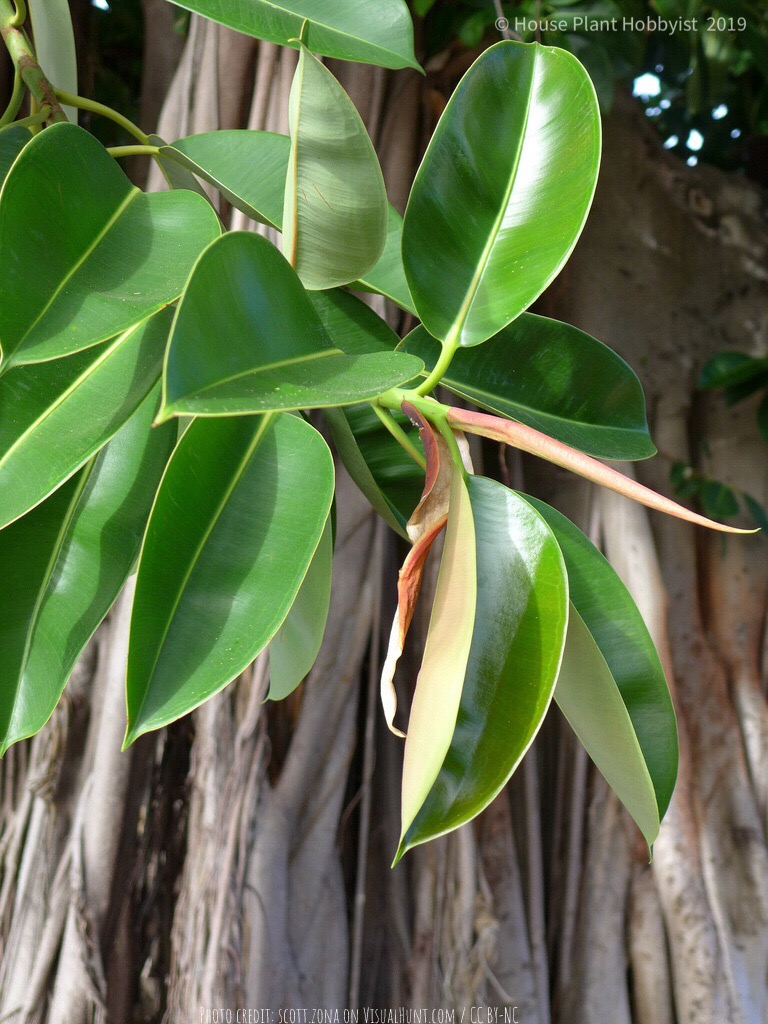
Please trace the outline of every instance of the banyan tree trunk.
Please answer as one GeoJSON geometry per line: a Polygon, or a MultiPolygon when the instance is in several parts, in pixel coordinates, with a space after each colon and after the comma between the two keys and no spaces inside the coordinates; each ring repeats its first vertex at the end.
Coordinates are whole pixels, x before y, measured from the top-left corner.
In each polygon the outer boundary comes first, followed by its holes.
{"type": "MultiPolygon", "coordinates": [[[[385,730],[377,702],[377,677],[393,605],[399,548],[340,469],[332,612],[319,662],[296,695],[277,707],[263,704],[269,666],[262,657],[239,681],[190,717],[120,753],[128,596],[122,597],[84,656],[51,723],[34,741],[14,747],[0,764],[0,1019],[26,1024],[221,1021],[207,1011],[338,1009],[420,1009],[454,1011],[491,1006],[505,1024],[764,1024],[768,1019],[768,724],[763,656],[768,550],[764,537],[722,541],[693,531],[536,464],[505,458],[489,445],[473,452],[477,468],[535,489],[573,517],[603,548],[633,592],[659,646],[678,708],[682,753],[679,783],[650,866],[634,826],[555,713],[509,787],[474,824],[409,854],[394,872],[388,869],[399,832],[400,743],[385,730]]],[[[627,356],[647,387],[653,436],[665,455],[636,471],[643,480],[666,491],[670,455],[767,501],[768,465],[749,402],[731,410],[694,392],[698,371],[709,354],[728,348],[763,353],[768,338],[765,197],[747,182],[707,169],[693,173],[664,151],[628,103],[607,119],[602,179],[589,225],[568,268],[542,306],[596,335],[627,356]]],[[[220,127],[286,129],[286,105],[295,56],[194,19],[157,130],[166,139],[220,127]]],[[[363,114],[381,155],[392,201],[402,208],[420,150],[465,59],[448,55],[433,63],[426,86],[417,75],[333,64],[363,114]]],[[[163,24],[150,21],[150,63],[169,53],[154,36],[163,24]]],[[[405,690],[415,677],[415,653],[405,655],[402,674],[405,690]]],[[[412,632],[424,636],[427,601],[422,601],[412,632]]],[[[254,227],[226,207],[220,212],[236,228],[254,227]]],[[[163,81],[168,68],[148,67],[147,83],[163,81]]],[[[434,584],[434,557],[423,593],[434,584]]]]}

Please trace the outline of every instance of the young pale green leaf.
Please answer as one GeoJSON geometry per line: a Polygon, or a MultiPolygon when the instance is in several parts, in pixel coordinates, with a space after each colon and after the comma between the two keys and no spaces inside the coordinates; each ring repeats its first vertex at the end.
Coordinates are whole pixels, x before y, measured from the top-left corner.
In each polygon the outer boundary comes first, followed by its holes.
{"type": "Polygon", "coordinates": [[[462,473],[456,470],[452,475],[448,524],[433,608],[421,667],[418,677],[409,719],[405,748],[402,787],[402,832],[398,858],[402,855],[410,828],[434,784],[450,746],[455,727],[470,650],[476,609],[477,581],[475,530],[469,495],[462,473]]]}
{"type": "Polygon", "coordinates": [[[534,738],[546,714],[558,676],[568,622],[568,583],[563,559],[555,539],[546,523],[519,495],[493,480],[470,476],[467,483],[475,530],[477,577],[477,604],[469,658],[453,737],[438,776],[402,842],[401,852],[445,833],[472,819],[492,801],[513,773],[534,738]]]}
{"type": "Polygon", "coordinates": [[[162,418],[181,414],[215,416],[345,405],[369,399],[416,376],[423,367],[421,360],[400,352],[385,351],[351,356],[332,344],[297,275],[276,248],[264,238],[252,232],[229,232],[210,245],[198,260],[177,309],[166,359],[162,418]]]}
{"type": "Polygon", "coordinates": [[[13,163],[24,147],[33,137],[31,131],[24,126],[12,125],[0,130],[0,189],[13,163]]]}
{"type": "Polygon", "coordinates": [[[331,57],[367,63],[394,69],[408,67],[419,69],[413,50],[413,27],[405,0],[378,0],[373,4],[366,0],[277,0],[250,0],[246,3],[236,0],[184,0],[181,6],[243,33],[281,45],[297,48],[303,25],[307,22],[306,35],[315,52],[331,57]]]}
{"type": "Polygon", "coordinates": [[[621,579],[603,555],[576,526],[560,513],[540,500],[526,495],[525,500],[535,508],[552,530],[563,554],[568,573],[571,600],[590,631],[609,667],[631,720],[656,793],[659,818],[664,816],[675,784],[678,761],[678,739],[674,709],[662,666],[649,632],[635,603],[621,579]]]}
{"type": "Polygon", "coordinates": [[[372,270],[383,253],[387,232],[387,201],[385,185],[376,153],[359,114],[339,82],[321,62],[302,46],[289,100],[289,118],[291,145],[285,188],[283,223],[283,252],[307,289],[318,290],[349,284],[372,270]]]}
{"type": "Polygon", "coordinates": [[[163,310],[110,341],[59,360],[14,368],[0,378],[0,527],[5,526],[35,506],[78,469],[118,431],[158,381],[171,319],[170,310],[163,310]]]}
{"type": "Polygon", "coordinates": [[[146,318],[178,297],[200,251],[220,233],[219,221],[209,204],[200,196],[183,190],[146,195],[134,187],[96,138],[76,126],[61,123],[44,130],[25,146],[12,166],[0,196],[0,251],[16,254],[0,274],[0,342],[4,371],[14,364],[46,361],[84,349],[111,337],[146,318]]]}
{"type": "Polygon", "coordinates": [[[332,519],[329,515],[320,541],[291,609],[269,646],[269,690],[266,699],[281,700],[291,694],[307,675],[316,661],[324,635],[330,603],[333,553],[333,534],[332,519]]]}
{"type": "MultiPolygon", "coordinates": [[[[325,409],[324,415],[331,429],[335,447],[347,471],[375,510],[390,527],[407,540],[406,525],[419,500],[424,482],[424,472],[392,436],[369,405],[360,404],[337,409],[325,409]]],[[[404,429],[415,446],[419,448],[418,433],[404,416],[394,414],[398,424],[404,429]]]]}
{"type": "Polygon", "coordinates": [[[579,475],[592,482],[623,495],[645,506],[694,524],[723,532],[740,534],[755,532],[718,523],[688,509],[583,453],[522,423],[513,422],[470,410],[450,408],[446,419],[454,429],[477,434],[497,440],[539,457],[579,475]]]}
{"type": "MultiPolygon", "coordinates": [[[[74,33],[69,0],[29,0],[29,13],[32,26],[35,54],[40,65],[44,70],[47,80],[56,88],[72,94],[78,94],[77,58],[74,33]]],[[[64,105],[63,110],[72,123],[77,124],[77,109],[64,105]]]]}
{"type": "MultiPolygon", "coordinates": [[[[571,326],[545,317],[524,313],[476,351],[457,351],[441,384],[489,411],[520,421],[597,458],[633,460],[651,457],[656,451],[648,432],[644,394],[636,375],[623,359],[597,340],[571,326]]],[[[432,369],[440,354],[440,344],[419,326],[406,337],[405,348],[424,359],[427,369],[432,369]]]]}
{"type": "MultiPolygon", "coordinates": [[[[263,131],[245,130],[227,130],[199,134],[180,140],[169,146],[159,141],[163,166],[169,169],[175,164],[182,172],[200,177],[218,189],[232,205],[256,221],[282,230],[285,189],[291,146],[290,137],[263,131]]],[[[383,252],[373,268],[354,284],[356,288],[384,295],[409,312],[415,311],[406,280],[402,259],[402,218],[390,204],[387,211],[387,235],[383,252]]]]}
{"type": "Polygon", "coordinates": [[[563,50],[503,40],[483,53],[460,82],[440,120],[415,179],[405,218],[402,250],[407,278],[420,319],[435,338],[467,346],[477,345],[498,333],[537,298],[561,269],[582,230],[597,181],[600,151],[600,116],[592,81],[577,59],[563,50]]]}
{"type": "Polygon", "coordinates": [[[22,519],[0,531],[0,667],[0,756],[11,744],[36,733],[50,717],[81,651],[117,596],[135,561],[155,491],[177,435],[173,426],[150,430],[159,397],[158,386],[99,454],[83,470],[22,519]]]}
{"type": "Polygon", "coordinates": [[[242,672],[274,636],[290,610],[320,540],[330,509],[334,483],[333,460],[324,440],[308,423],[293,414],[195,420],[183,435],[167,467],[152,510],[141,553],[131,625],[127,679],[128,726],[125,744],[192,711],[242,672]]]}
{"type": "Polygon", "coordinates": [[[558,705],[595,764],[638,825],[650,849],[658,835],[660,819],[654,788],[641,748],[626,706],[608,665],[592,635],[575,608],[571,605],[565,650],[554,696],[558,705]]]}

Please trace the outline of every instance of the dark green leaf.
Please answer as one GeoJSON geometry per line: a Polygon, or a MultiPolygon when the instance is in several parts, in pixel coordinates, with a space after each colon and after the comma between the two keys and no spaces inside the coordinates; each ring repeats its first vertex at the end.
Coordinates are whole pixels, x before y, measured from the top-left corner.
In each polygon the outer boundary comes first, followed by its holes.
{"type": "MultiPolygon", "coordinates": [[[[597,458],[631,460],[651,457],[656,450],[648,434],[644,396],[639,380],[626,362],[599,341],[569,325],[531,314],[523,314],[476,351],[457,351],[441,383],[481,407],[526,424],[597,458]]],[[[405,338],[406,349],[420,356],[430,370],[440,354],[440,345],[420,326],[405,338]]]]}
{"type": "Polygon", "coordinates": [[[531,304],[559,272],[579,236],[590,205],[597,178],[600,150],[600,118],[594,89],[586,71],[570,53],[538,45],[504,41],[485,51],[460,82],[439,122],[416,177],[404,219],[403,254],[407,279],[420,318],[431,335],[450,344],[476,345],[493,336],[531,304]]]}
{"type": "Polygon", "coordinates": [[[708,516],[725,519],[737,515],[739,511],[739,505],[733,489],[718,481],[706,479],[702,481],[699,496],[703,510],[708,516]]]}
{"type": "Polygon", "coordinates": [[[163,353],[171,319],[170,310],[164,310],[109,342],[58,360],[15,368],[0,378],[0,527],[8,524],[38,503],[70,476],[110,439],[132,414],[158,380],[162,367],[163,353]]]}
{"type": "Polygon", "coordinates": [[[141,553],[131,627],[127,682],[128,727],[126,743],[191,711],[238,676],[274,636],[291,608],[319,542],[331,507],[334,477],[332,456],[320,435],[302,419],[291,414],[195,420],[182,437],[170,461],[155,500],[141,553]]]}
{"type": "Polygon", "coordinates": [[[99,142],[85,131],[71,124],[55,124],[35,137],[20,154],[9,173],[0,196],[0,251],[13,254],[0,277],[0,339],[4,370],[13,364],[45,361],[84,349],[111,337],[146,318],[177,297],[201,249],[221,232],[215,212],[202,197],[183,190],[146,195],[134,187],[99,142]]]}
{"type": "Polygon", "coordinates": [[[0,532],[0,674],[0,756],[10,744],[37,732],[49,718],[81,651],[117,596],[135,561],[158,481],[177,434],[172,426],[150,430],[160,395],[157,387],[103,450],[86,467],[28,515],[0,532]]]}
{"type": "Polygon", "coordinates": [[[31,140],[32,135],[29,129],[23,126],[11,125],[0,131],[0,189],[14,161],[24,147],[31,140]]]}
{"type": "Polygon", "coordinates": [[[763,440],[768,444],[768,394],[766,394],[760,402],[757,413],[757,422],[759,431],[763,440]]]}

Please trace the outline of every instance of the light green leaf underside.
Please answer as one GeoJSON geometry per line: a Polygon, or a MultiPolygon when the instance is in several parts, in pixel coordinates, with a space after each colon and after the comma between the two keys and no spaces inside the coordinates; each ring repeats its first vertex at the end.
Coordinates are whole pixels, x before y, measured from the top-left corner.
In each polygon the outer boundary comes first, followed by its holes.
{"type": "MultiPolygon", "coordinates": [[[[28,7],[32,26],[35,55],[48,80],[55,88],[73,94],[78,93],[77,59],[74,33],[69,0],[29,0],[28,7]]],[[[65,105],[63,109],[70,122],[77,124],[77,109],[65,105]]]]}

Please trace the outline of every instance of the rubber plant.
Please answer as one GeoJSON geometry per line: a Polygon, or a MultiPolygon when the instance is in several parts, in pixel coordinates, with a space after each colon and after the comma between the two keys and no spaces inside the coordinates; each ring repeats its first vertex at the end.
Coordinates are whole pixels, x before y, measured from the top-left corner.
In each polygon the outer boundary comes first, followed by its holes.
{"type": "Polygon", "coordinates": [[[567,261],[587,216],[599,172],[600,114],[591,80],[574,55],[555,48],[503,40],[484,52],[467,71],[443,113],[415,178],[404,220],[390,207],[374,149],[352,102],[317,55],[418,69],[405,0],[251,0],[186,0],[189,8],[229,27],[300,51],[289,106],[290,135],[226,130],[168,142],[146,134],[116,111],[79,96],[67,0],[33,0],[31,41],[23,0],[0,0],[0,28],[17,73],[11,104],[0,120],[0,575],[0,752],[42,728],[60,698],[76,660],[131,573],[137,572],[126,679],[127,743],[190,712],[234,680],[269,644],[271,700],[287,696],[303,681],[318,654],[330,597],[334,458],[315,421],[325,415],[339,457],[378,513],[412,545],[399,576],[399,601],[381,681],[385,715],[400,736],[393,683],[431,545],[445,531],[438,581],[405,738],[401,838],[396,856],[477,816],[505,784],[532,743],[553,698],[652,846],[676,781],[677,741],[674,712],[659,658],[637,608],[614,570],[584,535],[555,509],[473,472],[465,433],[480,434],[536,455],[660,511],[715,529],[729,530],[643,487],[598,460],[635,460],[653,456],[640,383],[628,365],[602,343],[567,325],[526,312],[567,261]],[[251,218],[282,231],[282,250],[255,232],[225,232],[199,182],[204,181],[251,218]],[[132,185],[117,161],[135,153],[151,154],[168,178],[169,190],[147,195],[132,185]],[[112,118],[135,137],[135,144],[109,149],[75,123],[78,108],[112,118]],[[355,293],[377,292],[417,318],[420,324],[402,340],[355,293]],[[481,411],[443,404],[433,396],[439,383],[481,411]],[[18,118],[25,95],[32,113],[18,118]]]}

